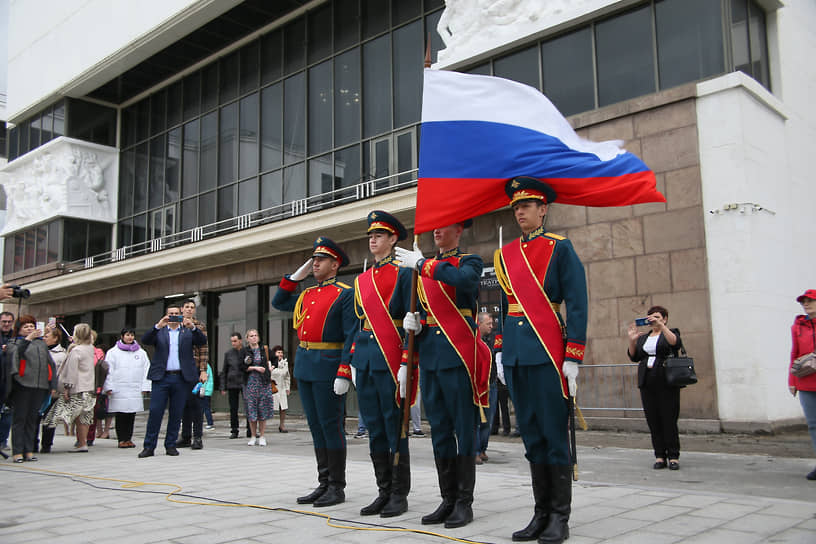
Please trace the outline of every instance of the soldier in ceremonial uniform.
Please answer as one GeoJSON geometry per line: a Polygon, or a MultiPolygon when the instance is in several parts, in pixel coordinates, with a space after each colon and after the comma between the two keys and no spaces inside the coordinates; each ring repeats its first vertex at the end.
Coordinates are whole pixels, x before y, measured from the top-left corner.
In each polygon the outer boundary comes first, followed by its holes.
{"type": "Polygon", "coordinates": [[[356,369],[356,388],[361,413],[368,429],[370,453],[379,494],[372,503],[360,510],[361,515],[398,516],[407,510],[407,496],[410,489],[410,468],[407,436],[401,438],[401,422],[400,399],[397,393],[397,377],[402,358],[403,339],[402,318],[410,308],[411,271],[397,266],[392,254],[395,244],[408,236],[404,227],[394,216],[382,211],[372,211],[368,216],[369,249],[377,262],[355,280],[355,311],[362,324],[352,348],[351,364],[356,369]],[[394,455],[399,452],[398,465],[394,467],[394,455]]]}
{"type": "MultiPolygon", "coordinates": [[[[462,527],[473,520],[472,505],[475,480],[475,435],[480,419],[480,409],[487,406],[490,349],[479,338],[475,321],[479,282],[483,267],[483,260],[477,255],[463,253],[458,246],[461,234],[473,221],[468,221],[433,230],[437,254],[434,258],[424,259],[416,247],[413,251],[395,248],[401,266],[418,268],[420,277],[418,288],[422,311],[405,315],[404,328],[415,332],[417,337],[420,383],[427,416],[431,425],[432,443],[442,500],[438,509],[422,518],[423,525],[444,523],[447,528],[462,527]]],[[[407,371],[404,365],[400,370],[400,388],[403,395],[407,371]]]]}
{"type": "Polygon", "coordinates": [[[527,527],[512,534],[513,541],[537,540],[543,543],[560,543],[569,537],[568,521],[571,509],[572,462],[568,441],[568,420],[570,396],[574,395],[579,363],[583,361],[587,323],[587,291],[584,269],[570,241],[561,236],[544,232],[543,225],[548,206],[557,196],[552,188],[535,178],[518,177],[508,181],[505,188],[523,237],[507,244],[496,252],[494,264],[497,276],[507,299],[507,314],[503,329],[503,349],[502,362],[507,383],[516,411],[517,421],[530,465],[535,503],[534,517],[527,527]],[[566,324],[559,312],[561,303],[566,303],[567,319],[566,324]]]}
{"type": "Polygon", "coordinates": [[[298,380],[300,396],[311,432],[317,461],[319,485],[313,492],[296,500],[301,504],[313,503],[316,507],[333,505],[344,502],[346,447],[343,419],[345,395],[341,385],[350,378],[350,351],[358,323],[354,313],[352,287],[335,279],[339,268],[348,264],[348,257],[336,243],[325,237],[319,237],[314,243],[313,256],[293,274],[284,277],[271,303],[277,310],[294,312],[294,323],[299,339],[299,346],[296,353],[294,376],[298,380]],[[318,285],[305,289],[296,297],[297,284],[308,276],[310,269],[318,285]]]}

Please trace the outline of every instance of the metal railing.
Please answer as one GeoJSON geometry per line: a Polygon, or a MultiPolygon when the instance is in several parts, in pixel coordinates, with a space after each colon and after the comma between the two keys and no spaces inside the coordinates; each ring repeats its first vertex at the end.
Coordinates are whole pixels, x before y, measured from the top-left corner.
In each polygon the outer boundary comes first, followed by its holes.
{"type": "Polygon", "coordinates": [[[581,365],[581,371],[579,377],[577,399],[582,411],[631,412],[643,412],[639,390],[637,386],[637,371],[638,363],[622,363],[618,364],[591,364],[581,365]]]}
{"type": "Polygon", "coordinates": [[[379,178],[367,180],[357,184],[297,200],[283,203],[272,207],[171,234],[136,244],[121,247],[82,259],[65,263],[63,268],[66,273],[70,273],[194,243],[231,233],[342,205],[415,186],[417,169],[414,169],[379,178]],[[404,180],[410,175],[410,179],[404,180]]]}

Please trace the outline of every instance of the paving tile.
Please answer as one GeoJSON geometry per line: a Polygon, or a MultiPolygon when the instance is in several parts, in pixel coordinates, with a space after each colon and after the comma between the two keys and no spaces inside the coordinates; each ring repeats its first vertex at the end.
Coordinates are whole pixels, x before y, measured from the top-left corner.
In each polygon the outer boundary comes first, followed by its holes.
{"type": "MultiPolygon", "coordinates": [[[[745,531],[761,535],[768,536],[783,531],[790,526],[790,518],[777,516],[758,514],[749,514],[744,516],[723,525],[722,528],[727,529],[745,531]]],[[[814,535],[814,541],[816,541],[816,535],[814,535]]]]}
{"type": "Polygon", "coordinates": [[[721,544],[728,543],[751,544],[764,541],[766,539],[762,536],[738,531],[719,529],[713,529],[709,531],[689,537],[683,540],[683,544],[721,544]]]}

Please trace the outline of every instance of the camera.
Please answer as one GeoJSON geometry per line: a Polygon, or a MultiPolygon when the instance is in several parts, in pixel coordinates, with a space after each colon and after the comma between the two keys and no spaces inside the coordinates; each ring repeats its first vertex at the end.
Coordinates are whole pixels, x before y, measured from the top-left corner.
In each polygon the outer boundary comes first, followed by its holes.
{"type": "Polygon", "coordinates": [[[22,288],[18,285],[11,285],[9,286],[12,290],[12,297],[17,298],[29,298],[31,293],[29,289],[22,288]]]}
{"type": "Polygon", "coordinates": [[[174,315],[172,316],[168,316],[168,320],[169,322],[173,322],[182,323],[183,321],[183,316],[179,315],[174,315]]]}
{"type": "Polygon", "coordinates": [[[643,318],[639,318],[635,319],[635,325],[638,326],[649,326],[650,324],[649,319],[645,317],[643,318]]]}

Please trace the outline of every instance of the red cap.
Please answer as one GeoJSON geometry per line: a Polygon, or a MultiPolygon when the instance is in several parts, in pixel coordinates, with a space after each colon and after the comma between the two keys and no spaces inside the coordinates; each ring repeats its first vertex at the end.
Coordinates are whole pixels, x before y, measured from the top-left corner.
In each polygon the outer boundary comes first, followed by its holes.
{"type": "Polygon", "coordinates": [[[797,302],[802,303],[805,298],[816,300],[816,289],[807,289],[803,294],[796,298],[797,302]]]}

